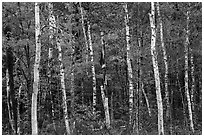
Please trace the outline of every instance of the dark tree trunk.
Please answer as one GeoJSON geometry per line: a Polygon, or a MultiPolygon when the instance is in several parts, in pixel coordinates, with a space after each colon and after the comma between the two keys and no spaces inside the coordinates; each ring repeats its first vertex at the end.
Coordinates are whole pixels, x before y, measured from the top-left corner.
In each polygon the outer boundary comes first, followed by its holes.
{"type": "Polygon", "coordinates": [[[13,134],[17,134],[17,99],[15,97],[14,82],[13,70],[14,68],[13,69],[14,63],[14,58],[13,54],[12,49],[11,47],[8,47],[6,52],[7,58],[7,62],[8,76],[8,80],[9,78],[8,84],[10,91],[10,97],[9,95],[10,99],[9,97],[10,103],[10,109],[12,110],[10,110],[13,116],[15,133],[13,134]]]}

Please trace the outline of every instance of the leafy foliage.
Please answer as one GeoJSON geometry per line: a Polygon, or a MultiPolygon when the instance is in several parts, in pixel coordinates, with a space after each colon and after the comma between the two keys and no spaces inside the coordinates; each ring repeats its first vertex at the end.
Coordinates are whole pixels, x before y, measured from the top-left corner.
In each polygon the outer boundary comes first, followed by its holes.
{"type": "MultiPolygon", "coordinates": [[[[88,63],[85,56],[90,53],[87,51],[81,21],[81,15],[78,2],[53,2],[54,7],[53,11],[56,19],[59,30],[55,32],[54,36],[60,38],[63,56],[63,61],[65,72],[66,91],[68,104],[69,116],[72,134],[81,135],[133,134],[132,129],[128,127],[128,86],[127,73],[124,19],[123,3],[115,2],[82,2],[81,4],[84,11],[85,27],[87,32],[87,21],[91,26],[91,35],[93,44],[94,56],[94,64],[96,69],[97,91],[97,113],[92,113],[92,76],[91,69],[92,63],[89,56],[88,63]],[[104,38],[106,46],[106,60],[107,66],[106,70],[108,83],[107,88],[107,96],[109,99],[110,112],[114,114],[111,118],[111,129],[108,130],[105,125],[104,109],[102,103],[100,88],[103,79],[102,70],[99,62],[101,53],[101,30],[105,33],[104,38]],[[71,76],[72,68],[74,71],[74,84],[71,86],[71,76]],[[70,91],[73,85],[74,89],[74,97],[72,97],[70,91]],[[74,100],[74,107],[70,108],[71,100],[74,100]]],[[[17,99],[19,86],[23,85],[20,97],[20,134],[26,135],[31,134],[31,99],[33,79],[33,71],[35,48],[35,28],[34,3],[30,2],[3,2],[2,7],[2,100],[2,134],[13,134],[10,126],[8,114],[6,75],[7,63],[6,51],[10,47],[14,56],[14,67],[13,71],[14,83],[15,99],[17,99]]],[[[137,61],[140,56],[141,59],[142,81],[144,85],[144,89],[147,94],[152,114],[149,118],[144,96],[140,94],[139,121],[139,134],[157,134],[157,110],[154,77],[150,49],[150,44],[151,36],[149,20],[150,3],[134,3],[128,3],[128,8],[130,20],[131,48],[131,59],[133,70],[134,91],[138,88],[138,66],[137,61]],[[141,48],[138,48],[138,39],[141,35],[141,48]]],[[[167,51],[169,67],[169,88],[172,94],[173,132],[174,135],[187,134],[192,134],[189,130],[187,125],[183,125],[184,117],[182,111],[182,107],[181,95],[184,96],[184,47],[186,20],[187,3],[167,2],[169,3],[160,3],[161,7],[161,13],[164,30],[164,38],[165,46],[167,51]],[[177,73],[181,88],[181,94],[177,82],[177,73]]],[[[40,3],[41,36],[42,50],[40,66],[40,83],[38,101],[38,122],[39,134],[43,135],[66,134],[63,116],[61,86],[60,88],[59,68],[58,51],[56,47],[53,48],[53,57],[51,61],[51,85],[48,81],[49,68],[48,67],[48,51],[50,44],[48,15],[49,15],[47,3],[40,3]],[[51,100],[53,103],[54,116],[52,115],[51,100]]],[[[190,13],[190,42],[189,47],[192,51],[194,58],[196,86],[195,93],[196,99],[195,124],[196,130],[195,134],[201,134],[202,116],[201,108],[202,100],[201,96],[202,90],[201,84],[202,64],[202,4],[197,2],[192,2],[189,7],[190,13]]],[[[159,37],[157,37],[157,45],[159,67],[161,74],[161,84],[162,92],[164,89],[164,66],[159,37]]],[[[163,92],[161,97],[165,98],[163,92]]],[[[165,128],[169,125],[166,122],[165,128]]],[[[191,78],[188,83],[191,84],[191,78]]],[[[186,103],[185,97],[183,102],[186,103]]],[[[169,132],[165,131],[166,135],[169,132]]]]}

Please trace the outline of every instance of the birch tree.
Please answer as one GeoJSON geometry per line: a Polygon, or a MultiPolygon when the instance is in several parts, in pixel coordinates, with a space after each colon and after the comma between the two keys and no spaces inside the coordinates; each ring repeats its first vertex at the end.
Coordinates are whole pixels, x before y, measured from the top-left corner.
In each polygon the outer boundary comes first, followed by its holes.
{"type": "MultiPolygon", "coordinates": [[[[165,85],[165,92],[166,108],[166,114],[167,122],[169,123],[171,120],[171,112],[169,100],[170,96],[169,98],[168,83],[168,64],[167,57],[166,48],[164,44],[163,31],[163,24],[160,12],[160,6],[158,1],[156,4],[158,16],[158,19],[160,31],[160,35],[161,45],[163,53],[163,59],[165,66],[165,75],[164,77],[165,81],[164,79],[165,83],[164,81],[165,85]]],[[[172,126],[170,123],[169,126],[170,134],[172,134],[172,126]]]]}
{"type": "MultiPolygon", "coordinates": [[[[190,56],[191,68],[191,80],[192,78],[191,85],[191,98],[192,108],[192,112],[194,115],[195,107],[195,96],[194,98],[195,90],[195,74],[194,76],[195,69],[194,60],[193,51],[190,47],[190,54],[191,52],[190,56]]],[[[195,117],[195,115],[192,116],[195,117]]]]}
{"type": "Polygon", "coordinates": [[[39,4],[37,1],[35,4],[35,35],[36,49],[35,56],[34,73],[34,79],[33,88],[32,99],[31,114],[32,122],[31,120],[32,128],[32,135],[36,135],[38,134],[38,130],[37,115],[37,99],[38,95],[39,81],[40,79],[39,74],[40,58],[41,53],[41,49],[40,34],[41,36],[40,27],[40,13],[39,4]]]}
{"type": "Polygon", "coordinates": [[[95,113],[96,109],[96,98],[97,100],[96,95],[96,76],[95,72],[94,59],[94,55],[92,42],[90,28],[91,28],[89,22],[88,23],[88,35],[89,41],[90,55],[92,64],[91,69],[92,67],[92,73],[93,87],[93,113],[95,113]]]}
{"type": "Polygon", "coordinates": [[[155,18],[155,9],[154,2],[151,2],[151,13],[149,15],[151,30],[151,51],[153,66],[155,80],[156,92],[157,99],[158,115],[158,133],[159,135],[163,135],[164,134],[163,119],[163,107],[161,94],[160,79],[158,64],[157,56],[156,45],[156,35],[155,18]]]}
{"type": "Polygon", "coordinates": [[[133,80],[133,75],[131,63],[130,56],[131,56],[130,53],[130,34],[129,29],[130,31],[129,24],[129,17],[128,12],[127,3],[124,3],[123,7],[125,11],[125,22],[126,38],[126,49],[127,61],[126,59],[128,70],[128,79],[129,87],[128,85],[129,93],[129,125],[132,125],[132,121],[133,107],[133,83],[132,78],[133,80]]]}
{"type": "MultiPolygon", "coordinates": [[[[137,40],[138,44],[137,49],[137,54],[138,56],[136,60],[137,62],[137,78],[136,87],[137,87],[135,91],[134,98],[135,111],[135,119],[133,125],[133,132],[135,132],[138,136],[139,132],[139,113],[140,99],[141,87],[142,89],[141,84],[141,73],[140,75],[141,71],[141,40],[142,42],[141,38],[142,32],[140,29],[140,21],[138,17],[137,20],[137,40]]],[[[138,2],[137,5],[137,16],[139,17],[140,14],[139,7],[140,6],[138,2]]]]}
{"type": "Polygon", "coordinates": [[[20,115],[20,98],[22,87],[22,82],[19,87],[18,93],[17,106],[17,134],[20,135],[20,124],[21,120],[20,115]]]}
{"type": "Polygon", "coordinates": [[[148,111],[150,118],[152,116],[151,113],[151,111],[149,101],[146,93],[145,92],[144,87],[144,83],[142,81],[141,86],[142,86],[141,89],[142,87],[142,92],[145,98],[146,103],[148,111]]]}
{"type": "MultiPolygon", "coordinates": [[[[82,26],[84,37],[86,48],[86,63],[88,63],[89,47],[86,33],[85,24],[84,11],[81,5],[81,2],[79,2],[81,15],[81,20],[82,26]]],[[[87,74],[88,76],[88,72],[87,70],[87,74]]]]}
{"type": "Polygon", "coordinates": [[[49,68],[48,73],[48,91],[51,97],[51,106],[52,120],[54,127],[55,132],[56,130],[56,128],[54,118],[55,114],[54,109],[53,97],[52,92],[52,76],[51,72],[52,66],[51,67],[53,55],[53,48],[55,47],[54,42],[55,44],[55,36],[54,36],[56,32],[55,30],[56,28],[55,17],[53,13],[53,5],[50,1],[48,4],[49,16],[49,39],[50,41],[48,55],[48,70],[49,68]]]}
{"type": "Polygon", "coordinates": [[[107,91],[106,87],[107,87],[106,70],[105,54],[105,47],[104,36],[104,32],[101,31],[101,40],[102,50],[101,55],[102,53],[101,58],[101,67],[103,71],[103,85],[101,85],[101,93],[104,109],[105,113],[106,125],[107,129],[110,129],[110,118],[109,107],[108,102],[107,91]]]}
{"type": "Polygon", "coordinates": [[[189,90],[188,81],[189,81],[188,74],[189,76],[188,71],[188,66],[189,68],[188,59],[189,61],[188,56],[189,36],[189,25],[190,19],[189,15],[190,17],[189,9],[187,9],[186,16],[186,30],[185,41],[184,45],[185,51],[184,50],[185,54],[185,80],[184,78],[185,84],[185,91],[187,99],[188,107],[189,116],[190,124],[191,131],[194,132],[194,127],[192,114],[192,110],[191,106],[192,106],[190,98],[189,90]]]}
{"type": "MultiPolygon", "coordinates": [[[[71,131],[69,121],[68,115],[67,104],[66,88],[65,87],[65,75],[63,61],[62,54],[61,41],[59,35],[58,37],[57,35],[56,40],[58,51],[58,58],[60,66],[60,82],[62,94],[63,109],[64,115],[63,114],[64,118],[65,124],[67,134],[70,135],[71,133],[71,131]]],[[[55,22],[56,24],[56,21],[55,22]]],[[[57,27],[58,29],[58,26],[57,27]]],[[[57,31],[58,33],[58,30],[57,31]]]]}

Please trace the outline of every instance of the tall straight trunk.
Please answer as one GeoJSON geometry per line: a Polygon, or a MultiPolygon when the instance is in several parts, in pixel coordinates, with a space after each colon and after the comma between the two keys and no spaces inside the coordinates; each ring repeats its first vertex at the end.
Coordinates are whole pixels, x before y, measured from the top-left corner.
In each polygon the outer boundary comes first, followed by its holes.
{"type": "Polygon", "coordinates": [[[129,92],[129,124],[131,127],[132,123],[133,107],[133,92],[134,94],[133,89],[134,91],[133,86],[133,75],[131,63],[130,56],[130,34],[129,29],[130,31],[129,26],[129,18],[127,4],[126,2],[123,6],[123,7],[125,11],[125,20],[126,36],[126,47],[127,45],[126,50],[127,50],[126,52],[127,56],[126,60],[127,59],[128,74],[129,92]]]}
{"type": "Polygon", "coordinates": [[[163,135],[164,134],[163,119],[163,107],[161,94],[160,79],[158,64],[157,56],[156,45],[156,35],[155,18],[155,9],[154,2],[151,2],[151,13],[149,15],[150,19],[151,33],[151,51],[153,66],[155,80],[156,92],[157,99],[158,115],[158,133],[159,135],[163,135]]]}
{"type": "Polygon", "coordinates": [[[190,55],[191,69],[191,80],[192,78],[191,85],[191,99],[192,107],[192,111],[194,115],[193,115],[195,118],[195,111],[194,113],[195,109],[195,96],[194,98],[195,90],[195,74],[194,76],[195,68],[194,61],[193,52],[191,48],[190,50],[191,54],[190,55]]]}
{"type": "Polygon", "coordinates": [[[40,10],[39,8],[40,6],[38,2],[36,2],[35,5],[35,35],[36,49],[35,56],[34,73],[34,79],[33,88],[32,99],[31,114],[31,118],[32,122],[31,120],[32,128],[32,135],[36,135],[38,134],[38,130],[37,115],[37,104],[38,90],[40,77],[39,76],[40,57],[41,53],[41,49],[40,34],[41,36],[40,27],[40,10]]]}
{"type": "Polygon", "coordinates": [[[96,109],[96,98],[97,100],[96,91],[96,76],[95,72],[94,59],[93,48],[91,36],[90,27],[89,21],[88,23],[88,34],[89,42],[90,54],[92,65],[92,73],[93,87],[93,113],[95,113],[96,109]]]}
{"type": "Polygon", "coordinates": [[[55,32],[56,27],[56,23],[54,14],[53,13],[53,5],[50,1],[48,4],[49,14],[49,42],[50,40],[48,55],[48,91],[51,97],[51,106],[52,120],[54,127],[55,132],[56,130],[56,128],[54,119],[55,115],[54,108],[54,98],[52,94],[52,76],[51,72],[52,66],[51,67],[53,55],[53,48],[55,47],[54,42],[55,44],[55,37],[54,35],[56,31],[55,32]]]}
{"type": "Polygon", "coordinates": [[[19,87],[18,97],[17,102],[18,100],[17,105],[17,134],[20,135],[20,124],[21,120],[20,115],[20,98],[22,87],[22,82],[21,85],[19,87]]]}
{"type": "MultiPolygon", "coordinates": [[[[56,41],[59,54],[58,52],[58,58],[60,66],[60,82],[62,94],[62,101],[64,116],[63,114],[64,118],[65,124],[67,134],[69,135],[71,134],[71,130],[68,117],[67,101],[66,91],[65,84],[65,75],[63,62],[62,55],[62,50],[61,46],[60,39],[59,37],[56,37],[56,41]]],[[[58,33],[58,30],[57,31],[58,33]]]]}
{"type": "MultiPolygon", "coordinates": [[[[163,24],[162,19],[160,13],[160,9],[159,2],[156,3],[156,4],[158,16],[159,25],[160,31],[160,35],[161,45],[163,53],[163,59],[165,66],[165,77],[164,75],[165,83],[165,92],[166,108],[166,114],[167,122],[168,124],[171,120],[170,116],[171,114],[171,112],[169,100],[170,96],[169,98],[168,83],[168,65],[167,56],[166,49],[164,44],[163,31],[163,24]]],[[[169,130],[170,132],[168,133],[172,134],[172,126],[173,125],[169,124],[169,130]]]]}
{"type": "Polygon", "coordinates": [[[185,84],[185,91],[187,99],[188,105],[189,116],[190,124],[190,128],[193,133],[194,131],[194,127],[192,113],[190,96],[189,91],[188,80],[189,82],[188,74],[189,76],[188,71],[188,66],[189,68],[188,62],[189,58],[188,60],[188,53],[189,37],[189,21],[190,23],[189,15],[190,17],[189,11],[187,11],[186,18],[187,23],[186,26],[186,33],[184,47],[185,45],[185,80],[184,78],[185,84]]]}

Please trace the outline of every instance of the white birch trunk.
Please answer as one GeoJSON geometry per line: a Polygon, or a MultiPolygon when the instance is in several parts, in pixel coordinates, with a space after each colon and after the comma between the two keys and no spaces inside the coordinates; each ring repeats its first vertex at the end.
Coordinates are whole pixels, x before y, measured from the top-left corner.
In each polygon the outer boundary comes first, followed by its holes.
{"type": "Polygon", "coordinates": [[[106,125],[107,129],[110,129],[110,116],[108,103],[108,99],[105,95],[103,86],[101,86],[101,94],[104,108],[105,114],[106,125]]]}
{"type": "Polygon", "coordinates": [[[169,98],[168,83],[168,67],[167,56],[166,49],[164,44],[163,31],[163,25],[160,13],[160,9],[158,1],[156,4],[157,8],[158,17],[160,30],[160,35],[161,45],[163,53],[163,59],[165,66],[165,77],[164,75],[165,79],[165,96],[167,108],[166,115],[168,118],[170,114],[170,107],[169,98]]]}
{"type": "Polygon", "coordinates": [[[190,59],[191,65],[191,80],[192,78],[191,87],[191,96],[192,110],[193,114],[196,114],[194,113],[195,107],[195,102],[194,104],[195,100],[194,96],[195,92],[195,75],[194,74],[195,70],[194,59],[192,49],[190,49],[191,55],[190,59]]]}
{"type": "Polygon", "coordinates": [[[95,113],[96,109],[96,76],[95,72],[94,59],[93,49],[91,35],[90,29],[90,25],[88,22],[88,30],[89,44],[90,48],[89,46],[90,50],[90,54],[92,65],[92,72],[93,86],[93,113],[95,113]]]}
{"type": "Polygon", "coordinates": [[[156,92],[157,99],[158,115],[158,133],[159,135],[163,135],[164,134],[163,119],[163,107],[161,94],[160,81],[159,71],[158,64],[156,48],[156,35],[155,18],[155,11],[154,2],[151,2],[151,14],[149,14],[150,19],[151,33],[151,51],[153,66],[155,80],[156,92]]]}
{"type": "MultiPolygon", "coordinates": [[[[86,63],[88,63],[89,47],[88,42],[86,34],[85,26],[84,19],[84,14],[83,9],[81,5],[81,2],[79,2],[81,15],[82,26],[84,37],[86,48],[86,63]]],[[[87,74],[88,76],[88,72],[87,70],[87,74]]]]}
{"type": "MultiPolygon", "coordinates": [[[[165,83],[165,92],[166,108],[166,113],[167,121],[171,123],[170,120],[171,122],[171,109],[169,101],[170,97],[169,98],[168,83],[168,64],[167,57],[166,48],[164,44],[163,31],[163,24],[162,19],[160,14],[160,10],[159,3],[158,1],[156,4],[158,16],[159,25],[160,31],[160,35],[161,45],[163,53],[163,59],[165,66],[165,77],[164,75],[165,83]]],[[[172,134],[172,126],[170,123],[169,126],[170,134],[172,134]]]]}
{"type": "Polygon", "coordinates": [[[31,118],[32,122],[31,120],[32,128],[32,135],[36,135],[38,134],[38,130],[37,115],[37,99],[38,95],[39,79],[40,79],[39,74],[40,59],[41,49],[40,34],[41,36],[40,29],[40,17],[39,13],[40,14],[39,4],[37,1],[35,4],[35,35],[36,49],[35,56],[34,73],[34,79],[33,88],[32,99],[31,114],[31,118]]]}
{"type": "Polygon", "coordinates": [[[185,45],[185,91],[187,99],[188,105],[189,116],[190,124],[191,131],[194,132],[194,127],[192,114],[191,103],[189,91],[188,80],[189,82],[188,73],[188,65],[189,67],[188,62],[188,53],[189,37],[189,21],[190,23],[189,15],[189,11],[187,11],[186,17],[187,21],[186,28],[186,37],[184,45],[185,45]]]}
{"type": "Polygon", "coordinates": [[[19,88],[18,97],[17,102],[18,100],[17,105],[17,134],[20,135],[20,121],[21,123],[20,114],[20,98],[22,87],[22,83],[19,88]]]}
{"type": "Polygon", "coordinates": [[[127,60],[128,74],[129,92],[129,123],[131,126],[132,122],[133,106],[133,80],[132,82],[133,76],[131,63],[130,56],[130,39],[129,24],[129,18],[128,13],[127,4],[126,2],[123,6],[123,7],[125,11],[125,19],[126,35],[126,44],[127,48],[126,46],[127,52],[126,51],[127,56],[127,60]]]}
{"type": "MultiPolygon", "coordinates": [[[[51,93],[52,88],[51,79],[52,79],[51,70],[52,67],[51,66],[53,55],[53,49],[55,40],[54,37],[55,37],[54,35],[56,31],[55,32],[56,26],[56,22],[55,17],[53,13],[53,5],[50,1],[48,4],[49,14],[49,34],[50,32],[49,37],[50,43],[49,47],[48,60],[48,69],[49,67],[48,74],[48,85],[49,83],[48,87],[49,85],[48,91],[52,97],[52,91],[51,93]]],[[[51,104],[52,120],[54,128],[55,132],[56,131],[56,127],[54,119],[55,114],[54,109],[53,98],[51,98],[51,104]]],[[[45,93],[46,95],[46,92],[45,93]]]]}
{"type": "Polygon", "coordinates": [[[71,133],[69,121],[68,116],[67,101],[66,93],[65,82],[65,76],[63,64],[62,55],[62,51],[61,47],[60,38],[58,37],[56,37],[56,39],[59,55],[58,53],[58,58],[60,65],[60,77],[61,87],[62,93],[63,107],[64,117],[66,129],[67,134],[70,135],[71,133]]]}

